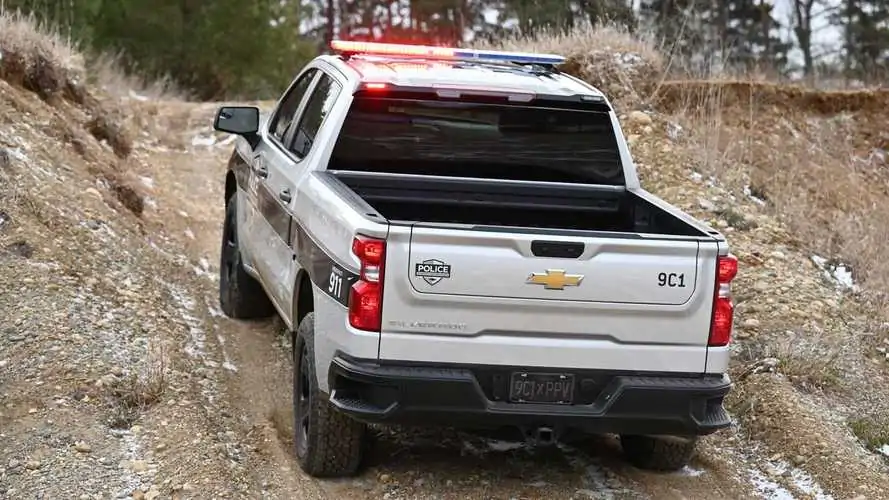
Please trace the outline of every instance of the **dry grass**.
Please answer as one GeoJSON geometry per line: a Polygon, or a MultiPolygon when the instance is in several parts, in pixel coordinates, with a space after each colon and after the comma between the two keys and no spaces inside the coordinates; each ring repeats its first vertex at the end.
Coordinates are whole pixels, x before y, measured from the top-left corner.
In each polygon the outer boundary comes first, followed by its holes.
{"type": "Polygon", "coordinates": [[[135,98],[140,100],[161,101],[184,101],[189,99],[190,95],[176,84],[168,77],[154,80],[146,79],[137,75],[123,71],[119,55],[101,54],[90,59],[87,64],[88,81],[109,95],[118,98],[135,98]]]}
{"type": "Polygon", "coordinates": [[[67,90],[75,91],[84,73],[84,61],[72,44],[64,39],[58,34],[38,25],[34,18],[0,10],[0,78],[27,89],[36,93],[44,99],[52,99],[67,90]]]}
{"type": "Polygon", "coordinates": [[[889,106],[889,92],[816,92],[787,87],[744,83],[693,82],[686,84],[674,84],[662,96],[669,96],[669,104],[664,106],[690,131],[689,145],[700,160],[702,170],[734,186],[748,184],[767,200],[770,208],[805,248],[826,258],[835,258],[850,264],[855,278],[867,283],[870,291],[889,290],[889,262],[882,256],[882,243],[889,235],[889,176],[884,171],[889,138],[885,133],[881,111],[889,106]]]}
{"type": "Polygon", "coordinates": [[[148,353],[144,363],[140,365],[137,371],[119,379],[112,379],[108,385],[108,389],[111,402],[111,415],[109,421],[109,425],[114,428],[129,428],[139,416],[143,412],[153,405],[159,402],[167,389],[169,362],[167,354],[163,347],[149,345],[148,353]]]}
{"type": "Polygon", "coordinates": [[[664,61],[656,47],[651,41],[632,34],[618,25],[610,24],[596,25],[580,24],[567,33],[544,31],[532,38],[508,38],[493,45],[482,43],[477,44],[477,48],[561,54],[567,59],[560,69],[590,83],[604,92],[619,105],[639,104],[651,96],[662,73],[664,61]]]}
{"type": "Polygon", "coordinates": [[[87,84],[94,86],[107,96],[115,98],[136,98],[140,100],[184,100],[188,95],[172,83],[169,78],[150,81],[122,71],[118,56],[100,54],[93,57],[85,57],[78,46],[55,31],[39,24],[33,16],[5,10],[0,5],[0,78],[39,94],[43,99],[50,99],[63,93],[70,99],[80,104],[92,100],[85,93],[87,84]]]}
{"type": "Polygon", "coordinates": [[[852,433],[868,448],[872,450],[878,450],[889,443],[889,420],[886,415],[870,415],[859,417],[849,420],[847,424],[852,433]]]}
{"type": "Polygon", "coordinates": [[[739,359],[744,362],[749,362],[762,364],[765,360],[773,360],[770,370],[783,374],[797,387],[805,391],[838,389],[841,385],[843,361],[852,349],[850,343],[841,336],[821,331],[814,332],[785,332],[777,338],[765,339],[759,342],[745,345],[739,359]]]}

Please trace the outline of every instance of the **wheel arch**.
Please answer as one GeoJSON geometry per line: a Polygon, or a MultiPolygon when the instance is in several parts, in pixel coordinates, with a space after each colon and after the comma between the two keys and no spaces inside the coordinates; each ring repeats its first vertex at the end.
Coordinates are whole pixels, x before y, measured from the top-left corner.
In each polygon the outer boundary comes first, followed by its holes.
{"type": "Polygon", "coordinates": [[[227,208],[230,198],[236,193],[237,189],[237,181],[235,175],[233,171],[229,170],[226,175],[225,184],[224,203],[227,208]]]}
{"type": "Polygon", "coordinates": [[[292,328],[294,332],[298,329],[300,323],[307,314],[314,311],[314,299],[311,279],[308,273],[305,269],[300,269],[297,275],[294,290],[292,308],[292,328]]]}

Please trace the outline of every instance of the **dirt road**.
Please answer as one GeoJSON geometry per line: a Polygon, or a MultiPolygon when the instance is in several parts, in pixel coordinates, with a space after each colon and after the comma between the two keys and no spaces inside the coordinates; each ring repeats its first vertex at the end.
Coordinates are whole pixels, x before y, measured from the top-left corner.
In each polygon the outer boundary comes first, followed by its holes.
{"type": "Polygon", "coordinates": [[[377,431],[368,467],[359,478],[321,482],[304,476],[291,458],[290,387],[289,346],[278,321],[259,323],[238,322],[222,317],[216,305],[216,280],[225,160],[232,150],[230,144],[209,130],[215,106],[172,104],[163,110],[169,122],[183,127],[175,132],[187,147],[178,152],[161,145],[145,150],[152,155],[152,188],[149,193],[156,205],[156,215],[191,261],[201,263],[199,286],[191,291],[193,301],[204,306],[199,314],[216,334],[208,337],[204,354],[209,363],[232,367],[217,373],[218,402],[224,409],[221,418],[233,423],[248,442],[247,468],[258,489],[273,498],[600,498],[604,499],[827,498],[802,475],[777,461],[771,462],[758,455],[732,430],[706,439],[697,458],[688,469],[671,475],[642,472],[624,463],[614,439],[602,438],[552,449],[527,449],[523,444],[487,440],[447,430],[424,431],[391,429],[377,431]]]}

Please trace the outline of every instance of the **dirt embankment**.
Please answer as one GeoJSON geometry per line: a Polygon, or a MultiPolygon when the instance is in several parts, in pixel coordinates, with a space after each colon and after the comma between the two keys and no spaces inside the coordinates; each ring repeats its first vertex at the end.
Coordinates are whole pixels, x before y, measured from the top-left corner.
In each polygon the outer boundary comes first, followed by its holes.
{"type": "Polygon", "coordinates": [[[877,158],[864,155],[881,148],[866,95],[826,104],[832,97],[796,97],[738,84],[672,83],[660,84],[659,100],[644,101],[658,86],[658,60],[643,46],[608,31],[549,41],[546,51],[575,52],[573,71],[615,95],[645,187],[726,232],[743,265],[735,290],[738,306],[734,376],[739,386],[728,403],[740,426],[707,438],[690,468],[674,475],[644,473],[625,464],[610,437],[544,450],[447,431],[379,430],[367,469],[356,479],[317,482],[302,475],[290,455],[290,363],[279,323],[241,323],[222,318],[217,307],[216,282],[224,166],[231,144],[209,129],[215,105],[143,98],[115,99],[85,85],[76,54],[27,25],[1,25],[0,140],[0,497],[5,498],[197,498],[220,497],[255,498],[883,498],[889,495],[889,476],[879,454],[887,384],[880,296],[870,292],[884,276],[865,238],[879,238],[878,223],[861,209],[889,204],[877,158]],[[38,43],[20,44],[20,37],[38,37],[38,43]]]}

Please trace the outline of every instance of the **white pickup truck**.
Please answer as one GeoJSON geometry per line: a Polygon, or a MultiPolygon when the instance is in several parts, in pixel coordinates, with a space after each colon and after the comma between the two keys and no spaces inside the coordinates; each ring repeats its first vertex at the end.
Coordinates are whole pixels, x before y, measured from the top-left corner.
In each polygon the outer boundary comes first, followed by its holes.
{"type": "Polygon", "coordinates": [[[641,468],[677,470],[690,460],[698,437],[731,425],[722,400],[732,386],[727,373],[733,318],[731,287],[738,265],[721,234],[642,189],[615,112],[602,92],[558,70],[560,56],[357,42],[333,41],[334,54],[318,56],[299,72],[267,119],[254,107],[226,106],[218,109],[214,129],[239,135],[226,175],[220,274],[220,306],[230,318],[247,319],[279,314],[293,333],[295,456],[303,469],[314,476],[347,476],[359,470],[367,424],[446,425],[481,431],[512,429],[538,444],[553,443],[567,432],[618,434],[628,460],[641,468]]]}

